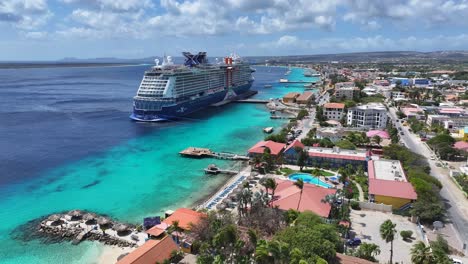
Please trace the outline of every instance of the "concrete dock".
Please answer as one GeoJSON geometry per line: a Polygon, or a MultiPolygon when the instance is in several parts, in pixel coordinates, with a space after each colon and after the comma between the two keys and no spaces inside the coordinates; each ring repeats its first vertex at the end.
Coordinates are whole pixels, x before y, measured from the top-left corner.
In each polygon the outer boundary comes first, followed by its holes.
{"type": "Polygon", "coordinates": [[[224,152],[215,152],[207,148],[190,147],[186,149],[179,152],[179,154],[185,157],[201,158],[205,158],[207,157],[219,159],[234,160],[239,160],[248,161],[250,158],[247,156],[224,152]]]}

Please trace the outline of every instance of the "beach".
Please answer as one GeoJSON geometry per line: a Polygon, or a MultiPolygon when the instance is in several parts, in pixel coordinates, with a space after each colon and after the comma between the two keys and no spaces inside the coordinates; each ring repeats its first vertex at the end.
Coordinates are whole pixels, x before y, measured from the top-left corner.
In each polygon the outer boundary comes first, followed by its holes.
{"type": "Polygon", "coordinates": [[[118,257],[122,255],[130,252],[134,250],[136,248],[124,248],[113,246],[103,246],[101,250],[100,255],[98,256],[96,264],[115,264],[117,261],[118,257]]]}

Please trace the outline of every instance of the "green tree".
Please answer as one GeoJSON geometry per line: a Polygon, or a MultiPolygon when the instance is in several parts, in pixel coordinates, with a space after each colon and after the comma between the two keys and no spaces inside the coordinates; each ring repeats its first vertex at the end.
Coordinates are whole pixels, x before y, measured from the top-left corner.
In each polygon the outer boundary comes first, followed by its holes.
{"type": "Polygon", "coordinates": [[[393,243],[395,236],[396,232],[397,232],[395,228],[396,226],[390,219],[387,220],[381,224],[380,229],[380,234],[383,240],[385,240],[386,243],[390,243],[390,261],[389,259],[390,264],[392,264],[393,258],[393,243]]]}
{"type": "Polygon", "coordinates": [[[303,179],[299,178],[300,179],[297,179],[294,183],[295,186],[300,189],[300,195],[297,207],[297,209],[295,210],[299,211],[300,204],[302,197],[303,190],[304,186],[304,182],[303,179]]]}
{"type": "Polygon", "coordinates": [[[371,243],[365,243],[365,242],[361,244],[354,254],[356,257],[365,259],[371,261],[376,261],[375,257],[381,253],[380,248],[378,245],[371,243]]]}
{"type": "Polygon", "coordinates": [[[341,139],[343,140],[337,141],[335,145],[343,149],[348,149],[352,150],[356,149],[356,145],[354,144],[350,141],[346,139],[341,139]]]}
{"type": "Polygon", "coordinates": [[[434,257],[429,246],[428,248],[423,242],[419,241],[411,248],[411,260],[413,264],[435,264],[434,257]]]}
{"type": "Polygon", "coordinates": [[[382,140],[380,136],[376,135],[372,137],[372,141],[378,145],[380,146],[380,144],[382,140]]]}
{"type": "Polygon", "coordinates": [[[299,147],[296,147],[296,152],[298,153],[297,162],[298,167],[299,165],[300,171],[302,171],[305,165],[308,157],[308,152],[305,150],[299,147]]]}

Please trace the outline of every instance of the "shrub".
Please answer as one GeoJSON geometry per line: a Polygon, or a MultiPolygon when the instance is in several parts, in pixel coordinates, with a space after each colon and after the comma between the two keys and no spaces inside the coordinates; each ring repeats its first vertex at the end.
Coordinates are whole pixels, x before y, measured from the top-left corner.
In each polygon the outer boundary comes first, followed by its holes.
{"type": "Polygon", "coordinates": [[[400,236],[401,236],[403,240],[408,240],[412,237],[413,233],[411,230],[404,230],[400,232],[400,236]]]}
{"type": "Polygon", "coordinates": [[[350,205],[353,210],[359,210],[361,209],[359,205],[359,202],[355,201],[351,201],[351,204],[350,205]]]}

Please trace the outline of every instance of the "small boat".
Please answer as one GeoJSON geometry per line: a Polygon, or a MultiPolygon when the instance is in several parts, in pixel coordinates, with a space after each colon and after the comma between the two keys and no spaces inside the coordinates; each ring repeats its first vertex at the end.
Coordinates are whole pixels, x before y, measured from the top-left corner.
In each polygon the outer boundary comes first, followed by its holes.
{"type": "Polygon", "coordinates": [[[272,88],[272,85],[271,84],[268,84],[264,85],[264,88],[272,88]]]}
{"type": "Polygon", "coordinates": [[[304,84],[304,87],[307,88],[312,88],[313,86],[313,84],[311,83],[309,84],[304,84]]]}
{"type": "Polygon", "coordinates": [[[274,129],[273,127],[267,127],[263,129],[263,132],[270,134],[271,133],[275,130],[274,129]]]}
{"type": "Polygon", "coordinates": [[[280,79],[279,82],[282,83],[287,83],[288,81],[288,79],[280,79]]]}

